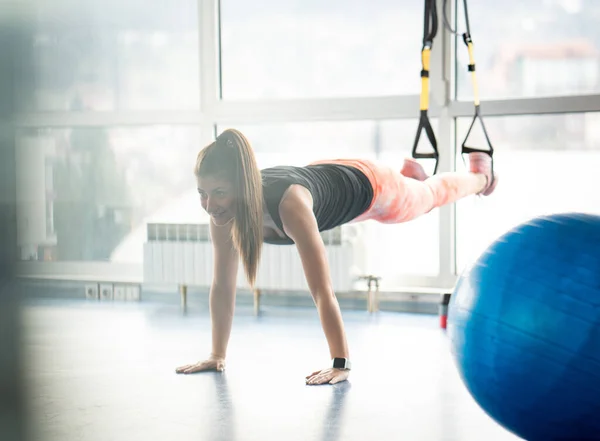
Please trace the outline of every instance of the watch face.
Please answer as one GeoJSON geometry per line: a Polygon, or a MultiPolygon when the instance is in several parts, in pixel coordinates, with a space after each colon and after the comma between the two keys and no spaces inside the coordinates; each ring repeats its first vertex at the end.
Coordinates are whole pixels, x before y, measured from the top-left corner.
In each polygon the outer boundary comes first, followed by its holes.
{"type": "Polygon", "coordinates": [[[334,358],[333,363],[333,367],[336,368],[342,369],[346,368],[346,360],[342,358],[334,358]]]}

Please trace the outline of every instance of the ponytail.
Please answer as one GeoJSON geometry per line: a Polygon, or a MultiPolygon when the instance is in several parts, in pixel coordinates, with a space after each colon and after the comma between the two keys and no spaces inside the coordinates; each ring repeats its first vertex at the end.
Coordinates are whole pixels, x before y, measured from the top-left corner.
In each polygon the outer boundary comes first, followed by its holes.
{"type": "Polygon", "coordinates": [[[234,221],[232,236],[233,242],[240,255],[245,271],[246,277],[252,289],[255,284],[261,255],[263,240],[263,204],[262,177],[253,151],[249,142],[241,132],[233,129],[228,129],[218,136],[215,142],[202,149],[198,155],[194,172],[196,176],[217,175],[231,181],[234,187],[236,198],[236,213],[234,221]]]}

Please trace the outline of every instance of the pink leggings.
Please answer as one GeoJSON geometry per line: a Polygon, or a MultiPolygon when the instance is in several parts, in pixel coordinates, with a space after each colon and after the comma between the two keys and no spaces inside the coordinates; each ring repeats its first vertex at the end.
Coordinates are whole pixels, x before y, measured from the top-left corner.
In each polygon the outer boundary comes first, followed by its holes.
{"type": "Polygon", "coordinates": [[[399,171],[371,160],[357,159],[334,159],[314,162],[313,164],[323,164],[330,163],[352,166],[362,171],[371,182],[374,192],[373,200],[369,208],[352,222],[371,220],[389,224],[407,222],[429,212],[435,208],[458,201],[460,199],[480,192],[485,184],[485,176],[472,173],[443,173],[437,174],[422,182],[402,175],[399,171]]]}

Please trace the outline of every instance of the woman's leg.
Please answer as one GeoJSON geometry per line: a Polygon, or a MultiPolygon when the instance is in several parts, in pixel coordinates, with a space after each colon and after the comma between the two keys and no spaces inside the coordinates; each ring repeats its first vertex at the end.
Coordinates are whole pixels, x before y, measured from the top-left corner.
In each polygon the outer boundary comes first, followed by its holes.
{"type": "Polygon", "coordinates": [[[491,158],[486,153],[471,153],[470,158],[470,173],[440,173],[422,181],[409,178],[386,166],[371,163],[370,167],[374,176],[373,182],[375,199],[369,210],[358,218],[354,222],[371,219],[384,223],[399,223],[409,221],[429,212],[434,209],[457,201],[470,195],[481,194],[489,195],[495,187],[497,180],[492,181],[491,158]],[[487,182],[492,182],[491,187],[487,182]]]}

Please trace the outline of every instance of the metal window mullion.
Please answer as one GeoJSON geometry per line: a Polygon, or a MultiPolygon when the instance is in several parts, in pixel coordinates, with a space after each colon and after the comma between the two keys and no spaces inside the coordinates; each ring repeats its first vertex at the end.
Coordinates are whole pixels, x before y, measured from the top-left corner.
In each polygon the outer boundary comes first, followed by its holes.
{"type": "Polygon", "coordinates": [[[15,115],[11,122],[16,128],[35,127],[61,128],[68,127],[102,127],[142,126],[155,125],[195,125],[204,118],[202,113],[197,111],[118,111],[114,112],[41,112],[23,113],[15,115]]]}
{"type": "MultiPolygon", "coordinates": [[[[452,98],[451,88],[452,72],[452,46],[453,36],[443,24],[442,16],[444,3],[442,0],[438,0],[439,24],[437,40],[434,44],[434,49],[432,53],[432,97],[439,110],[437,132],[438,148],[440,155],[438,173],[454,171],[455,151],[453,119],[449,111],[449,104],[452,98]]],[[[453,279],[455,272],[455,209],[454,204],[449,204],[439,208],[439,264],[438,285],[447,286],[453,279]]],[[[447,2],[448,10],[453,2],[447,2]]]]}
{"type": "MultiPolygon", "coordinates": [[[[297,121],[417,118],[414,111],[418,106],[418,95],[405,96],[288,100],[269,101],[265,100],[242,102],[244,101],[203,103],[206,112],[190,111],[127,111],[105,112],[41,112],[21,113],[14,115],[8,123],[17,127],[135,126],[152,125],[195,125],[202,121],[210,125],[232,122],[241,123],[297,121]]],[[[481,106],[484,117],[554,114],[589,112],[600,112],[600,94],[588,95],[530,98],[521,98],[502,100],[482,100],[481,106]]],[[[444,79],[432,78],[432,100],[429,113],[431,118],[441,118],[445,109],[450,118],[473,117],[473,103],[469,101],[453,101],[443,97],[449,87],[444,79]]],[[[213,89],[208,89],[204,83],[203,93],[207,95],[217,93],[216,85],[213,81],[213,89]]],[[[440,152],[448,147],[440,134],[440,152]]],[[[439,56],[435,48],[432,55],[439,56]]],[[[447,64],[448,56],[443,63],[447,64]]]]}
{"type": "Polygon", "coordinates": [[[200,66],[199,70],[200,78],[200,108],[206,120],[202,122],[211,125],[214,121],[215,108],[220,95],[220,91],[219,71],[221,67],[218,62],[219,58],[219,19],[218,12],[219,0],[198,0],[199,26],[199,46],[200,54],[199,58],[200,66]]]}
{"type": "MultiPolygon", "coordinates": [[[[484,116],[495,116],[553,114],[575,113],[582,112],[596,112],[600,111],[600,94],[592,94],[588,95],[580,95],[548,97],[528,98],[520,98],[496,100],[487,100],[482,97],[481,104],[481,109],[484,116]]],[[[473,103],[469,101],[451,101],[449,109],[450,115],[454,117],[472,117],[473,113],[473,103]]]]}
{"type": "MultiPolygon", "coordinates": [[[[350,120],[370,120],[416,118],[419,104],[419,95],[409,96],[364,97],[350,98],[329,98],[274,100],[230,101],[219,101],[215,106],[214,121],[218,124],[234,123],[243,124],[270,122],[325,121],[350,120]]],[[[432,106],[431,115],[435,117],[439,112],[439,108],[432,106]]]]}

